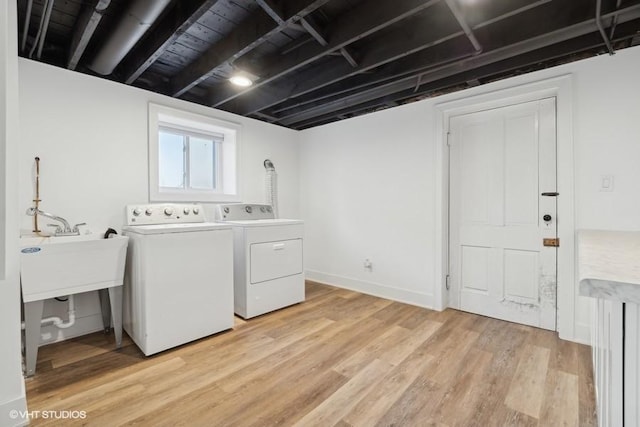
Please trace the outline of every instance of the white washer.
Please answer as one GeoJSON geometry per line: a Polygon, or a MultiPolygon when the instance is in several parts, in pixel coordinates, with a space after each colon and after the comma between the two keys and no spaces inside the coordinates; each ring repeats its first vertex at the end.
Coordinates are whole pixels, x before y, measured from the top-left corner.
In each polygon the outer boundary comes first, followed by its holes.
{"type": "Polygon", "coordinates": [[[305,290],[303,268],[303,244],[304,224],[302,220],[282,219],[275,219],[271,206],[254,204],[227,204],[218,206],[217,220],[233,226],[234,234],[234,299],[235,313],[246,319],[304,301],[305,297],[305,290]]]}
{"type": "Polygon", "coordinates": [[[123,301],[123,317],[124,329],[143,352],[147,356],[233,327],[233,234],[231,226],[219,223],[205,222],[203,207],[197,205],[171,204],[127,205],[126,212],[127,226],[123,227],[123,234],[129,237],[123,301]]]}

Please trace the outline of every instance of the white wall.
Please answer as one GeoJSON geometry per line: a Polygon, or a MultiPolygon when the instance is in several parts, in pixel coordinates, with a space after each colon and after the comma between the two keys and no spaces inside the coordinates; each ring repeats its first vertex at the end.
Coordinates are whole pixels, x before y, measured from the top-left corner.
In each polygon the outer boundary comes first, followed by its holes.
{"type": "Polygon", "coordinates": [[[427,142],[433,133],[433,114],[424,114],[423,104],[411,104],[390,109],[381,114],[373,114],[302,132],[301,173],[301,196],[302,216],[306,223],[305,262],[309,278],[347,287],[424,306],[434,306],[433,274],[435,261],[434,243],[435,239],[435,191],[433,167],[434,145],[427,142]],[[365,270],[363,263],[368,258],[372,264],[371,271],[365,270]]]}
{"type": "Polygon", "coordinates": [[[16,162],[19,140],[17,45],[17,22],[16,1],[1,1],[0,6],[0,197],[1,202],[0,208],[0,309],[0,425],[5,426],[19,425],[27,421],[10,411],[26,411],[24,383],[21,368],[20,335],[20,312],[18,238],[18,219],[15,209],[18,196],[17,188],[18,168],[16,162]]]}
{"type": "MultiPolygon", "coordinates": [[[[22,229],[28,231],[32,226],[32,218],[23,214],[31,206],[34,192],[34,156],[41,158],[41,209],[64,217],[72,223],[87,222],[94,232],[103,232],[110,226],[119,231],[123,223],[125,205],[148,202],[148,162],[147,155],[148,103],[152,102],[241,124],[241,195],[245,202],[265,202],[263,160],[270,157],[279,173],[279,198],[281,216],[299,217],[298,154],[298,134],[294,131],[97,78],[24,59],[19,59],[21,128],[19,202],[22,229]]],[[[53,333],[49,341],[102,329],[97,293],[87,293],[77,299],[78,324],[69,330],[62,331],[46,326],[43,331],[53,333]]],[[[58,315],[66,317],[66,304],[49,300],[45,305],[45,315],[58,315]]],[[[213,218],[212,204],[206,211],[213,218]]]]}
{"type": "MultiPolygon", "coordinates": [[[[640,191],[636,188],[640,172],[636,165],[640,154],[639,136],[640,84],[635,75],[640,63],[640,48],[622,50],[612,57],[601,56],[356,118],[296,133],[292,131],[133,88],[27,60],[19,60],[21,128],[19,202],[22,229],[30,229],[31,219],[23,214],[33,198],[33,157],[42,157],[42,208],[66,217],[72,222],[87,222],[97,233],[111,226],[120,229],[124,205],[147,201],[147,103],[153,102],[242,123],[242,188],[244,201],[264,201],[263,159],[272,158],[279,173],[279,188],[282,216],[301,217],[308,222],[305,252],[307,277],[423,306],[437,306],[435,272],[436,258],[436,214],[442,207],[436,196],[436,170],[435,105],[569,73],[573,74],[573,97],[577,228],[640,229],[640,191]],[[598,180],[602,174],[615,174],[615,192],[598,192],[598,180]],[[365,257],[374,264],[371,272],[362,268],[365,257]]],[[[72,335],[101,329],[96,294],[89,294],[79,299],[79,323],[72,335]]],[[[589,321],[587,305],[579,303],[575,315],[576,339],[586,341],[589,321]]],[[[65,315],[64,303],[48,303],[45,314],[65,315]]]]}
{"type": "MultiPolygon", "coordinates": [[[[501,81],[471,89],[307,130],[301,133],[301,213],[306,222],[306,266],[309,278],[429,307],[437,306],[435,272],[436,254],[433,248],[436,230],[434,213],[443,209],[434,192],[437,166],[435,162],[436,137],[435,126],[436,104],[461,99],[570,73],[573,77],[573,127],[575,158],[576,228],[640,230],[640,119],[640,80],[636,77],[640,64],[640,47],[621,50],[615,56],[601,56],[501,81]],[[599,192],[599,178],[605,174],[615,175],[615,190],[610,193],[599,192]],[[366,272],[361,262],[368,256],[373,263],[373,272],[366,272]]],[[[587,302],[577,295],[577,284],[569,284],[575,288],[576,309],[574,319],[576,340],[588,342],[589,312],[587,302]]]]}

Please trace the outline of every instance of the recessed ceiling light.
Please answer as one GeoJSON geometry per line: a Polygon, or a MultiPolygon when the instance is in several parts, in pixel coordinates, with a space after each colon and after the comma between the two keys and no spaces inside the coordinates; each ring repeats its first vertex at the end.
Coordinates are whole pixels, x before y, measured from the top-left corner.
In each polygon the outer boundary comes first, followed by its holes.
{"type": "Polygon", "coordinates": [[[232,84],[243,87],[247,87],[252,85],[253,81],[249,78],[243,75],[233,75],[229,80],[232,84]]]}

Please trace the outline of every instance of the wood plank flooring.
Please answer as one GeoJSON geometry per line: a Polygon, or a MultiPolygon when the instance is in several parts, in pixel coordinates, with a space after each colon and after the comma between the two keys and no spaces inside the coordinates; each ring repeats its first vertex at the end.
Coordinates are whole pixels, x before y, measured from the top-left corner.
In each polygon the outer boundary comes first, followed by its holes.
{"type": "Polygon", "coordinates": [[[41,348],[35,377],[26,381],[29,411],[86,411],[86,418],[77,420],[33,419],[31,425],[150,426],[579,426],[596,426],[590,347],[559,340],[555,333],[453,310],[437,312],[332,287],[307,282],[307,302],[247,321],[237,320],[235,329],[146,358],[128,338],[121,350],[114,350],[113,336],[98,333],[41,348]]]}

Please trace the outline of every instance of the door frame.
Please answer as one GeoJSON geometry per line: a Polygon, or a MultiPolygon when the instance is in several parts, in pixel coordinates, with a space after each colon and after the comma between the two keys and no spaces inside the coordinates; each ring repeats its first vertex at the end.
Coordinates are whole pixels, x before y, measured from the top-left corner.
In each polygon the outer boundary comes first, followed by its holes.
{"type": "Polygon", "coordinates": [[[557,164],[562,166],[557,169],[557,187],[560,194],[557,201],[557,234],[561,243],[557,253],[557,318],[556,327],[560,338],[573,341],[580,337],[586,336],[584,331],[577,333],[575,325],[575,309],[577,294],[576,284],[574,190],[573,112],[572,75],[562,75],[557,77],[456,99],[435,105],[435,137],[436,221],[436,230],[435,301],[438,309],[452,307],[446,287],[447,283],[449,244],[449,152],[447,144],[447,134],[451,117],[489,109],[554,97],[556,98],[556,137],[557,164]]]}

